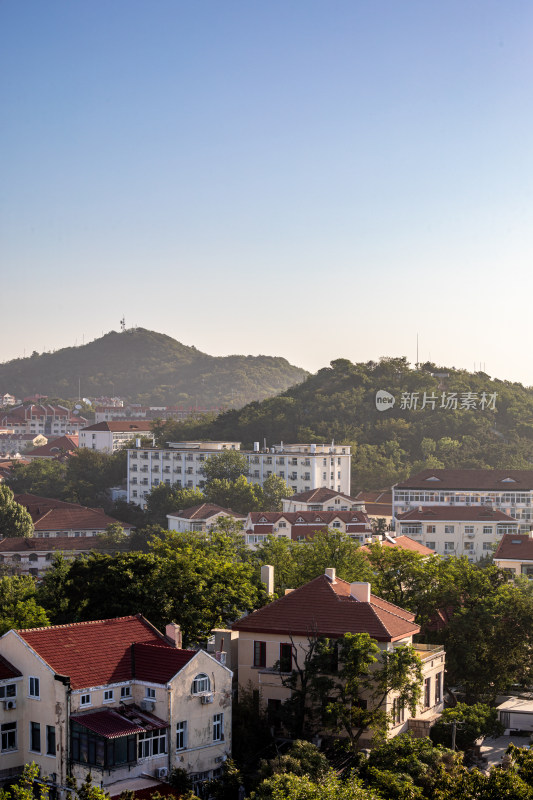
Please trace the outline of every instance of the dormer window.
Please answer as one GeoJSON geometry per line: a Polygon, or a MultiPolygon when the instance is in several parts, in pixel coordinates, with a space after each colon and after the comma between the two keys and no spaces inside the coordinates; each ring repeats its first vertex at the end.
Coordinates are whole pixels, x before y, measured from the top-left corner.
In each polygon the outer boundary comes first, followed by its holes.
{"type": "Polygon", "coordinates": [[[507,477],[502,480],[503,483],[516,483],[515,479],[511,478],[512,477],[507,477]]]}
{"type": "Polygon", "coordinates": [[[431,481],[439,481],[439,483],[441,479],[435,476],[432,476],[427,478],[424,480],[431,481]]]}

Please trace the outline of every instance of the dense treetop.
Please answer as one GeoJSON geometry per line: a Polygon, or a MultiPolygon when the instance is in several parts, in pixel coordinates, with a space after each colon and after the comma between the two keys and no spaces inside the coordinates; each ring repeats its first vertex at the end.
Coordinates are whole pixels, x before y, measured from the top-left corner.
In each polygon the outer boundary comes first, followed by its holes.
{"type": "Polygon", "coordinates": [[[273,395],[304,379],[307,373],[280,357],[232,355],[225,357],[214,357],[182,344],[166,335],[136,327],[119,333],[113,331],[83,346],[64,348],[55,352],[38,354],[34,352],[31,357],[15,359],[0,365],[0,385],[18,397],[39,393],[53,397],[73,398],[78,396],[78,379],[81,383],[82,394],[88,396],[117,394],[135,402],[166,404],[239,407],[245,403],[273,395]]]}
{"type": "Polygon", "coordinates": [[[352,445],[352,467],[353,489],[383,488],[425,467],[470,468],[531,468],[533,464],[533,388],[491,378],[483,372],[472,373],[427,363],[417,370],[410,367],[405,358],[385,358],[380,361],[354,364],[342,358],[278,396],[223,413],[214,420],[193,420],[182,423],[167,423],[158,433],[159,442],[192,438],[241,440],[248,448],[255,441],[280,442],[334,442],[352,445]],[[382,412],[376,408],[376,394],[381,389],[395,397],[395,405],[382,412]],[[467,403],[468,395],[475,404],[475,408],[460,407],[467,403]],[[488,399],[496,393],[494,410],[488,399]],[[454,393],[458,404],[454,409],[454,393]]]}

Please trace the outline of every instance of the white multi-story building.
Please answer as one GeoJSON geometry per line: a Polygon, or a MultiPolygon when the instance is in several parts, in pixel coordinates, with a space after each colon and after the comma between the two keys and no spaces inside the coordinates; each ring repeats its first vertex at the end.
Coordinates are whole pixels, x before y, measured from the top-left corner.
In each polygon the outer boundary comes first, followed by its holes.
{"type": "Polygon", "coordinates": [[[427,469],[393,486],[393,517],[397,520],[399,514],[405,513],[420,506],[484,506],[499,510],[518,521],[521,532],[528,532],[533,524],[533,470],[450,469],[427,469]]]}
{"type": "Polygon", "coordinates": [[[123,420],[121,421],[114,421],[100,422],[85,428],[79,432],[79,447],[110,453],[118,450],[138,437],[148,437],[153,440],[150,422],[141,420],[123,420]]]}
{"type": "Polygon", "coordinates": [[[168,443],[167,448],[139,448],[128,450],[128,501],[143,506],[147,495],[155,487],[162,483],[175,486],[201,489],[206,484],[202,469],[206,459],[226,450],[234,450],[244,453],[248,462],[248,481],[262,485],[270,475],[278,475],[297,493],[323,487],[345,494],[350,494],[351,462],[350,446],[345,445],[303,444],[281,444],[261,450],[256,441],[253,451],[240,451],[240,442],[205,442],[189,441],[185,442],[168,443]]]}
{"type": "Polygon", "coordinates": [[[48,437],[54,435],[59,436],[67,434],[77,433],[80,429],[87,425],[87,420],[79,415],[77,411],[73,412],[69,409],[59,405],[45,404],[25,403],[18,406],[13,406],[0,416],[0,426],[18,434],[31,434],[35,435],[42,434],[48,437]]]}
{"type": "Polygon", "coordinates": [[[500,510],[481,506],[420,506],[402,514],[398,514],[396,528],[397,534],[407,536],[423,544],[438,554],[444,556],[467,556],[471,562],[492,555],[505,533],[518,533],[518,522],[500,510]]]}

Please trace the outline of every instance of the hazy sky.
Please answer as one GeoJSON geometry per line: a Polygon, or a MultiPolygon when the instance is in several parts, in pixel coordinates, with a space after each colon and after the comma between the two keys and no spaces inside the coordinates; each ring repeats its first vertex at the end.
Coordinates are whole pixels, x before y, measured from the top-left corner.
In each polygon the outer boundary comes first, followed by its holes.
{"type": "Polygon", "coordinates": [[[533,2],[525,0],[99,0],[0,0],[0,240],[3,331],[0,360],[87,341],[119,326],[119,320],[160,331],[214,355],[273,353],[314,371],[338,356],[357,361],[403,355],[416,361],[416,333],[420,333],[420,359],[471,369],[484,361],[489,374],[533,384],[530,348],[533,236],[533,2]]]}

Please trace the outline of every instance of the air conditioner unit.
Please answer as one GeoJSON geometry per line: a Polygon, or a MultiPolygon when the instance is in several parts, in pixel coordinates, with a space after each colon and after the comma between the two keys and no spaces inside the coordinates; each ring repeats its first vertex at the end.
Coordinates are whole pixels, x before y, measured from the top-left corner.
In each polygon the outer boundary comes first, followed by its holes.
{"type": "Polygon", "coordinates": [[[149,711],[154,711],[155,707],[155,702],[154,702],[150,700],[142,700],[140,704],[142,710],[149,711]]]}
{"type": "Polygon", "coordinates": [[[16,708],[16,700],[14,699],[7,699],[9,700],[4,700],[3,703],[4,710],[12,710],[16,708]]]}
{"type": "Polygon", "coordinates": [[[160,779],[164,779],[168,777],[168,768],[164,767],[161,767],[156,770],[156,777],[160,779]]]}
{"type": "Polygon", "coordinates": [[[201,695],[201,700],[202,704],[210,704],[214,702],[214,697],[213,693],[209,693],[207,694],[201,695]]]}

